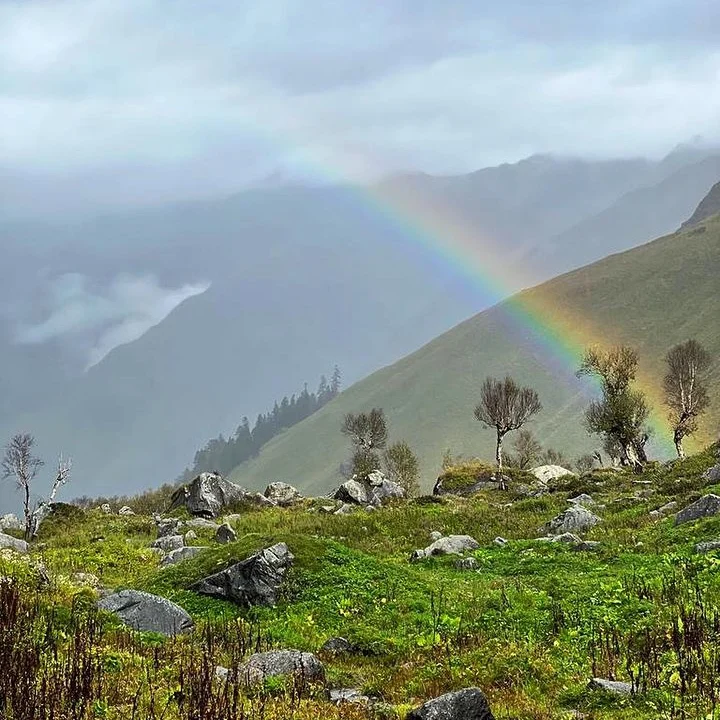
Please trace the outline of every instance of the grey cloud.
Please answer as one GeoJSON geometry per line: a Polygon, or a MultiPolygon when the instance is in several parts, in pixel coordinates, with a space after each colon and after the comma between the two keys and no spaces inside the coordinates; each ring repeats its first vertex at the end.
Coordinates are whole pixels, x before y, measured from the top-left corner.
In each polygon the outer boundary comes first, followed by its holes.
{"type": "Polygon", "coordinates": [[[87,368],[95,365],[116,347],[136,340],[151,328],[159,323],[182,302],[191,297],[205,292],[209,287],[208,283],[187,284],[177,288],[163,288],[154,276],[119,276],[105,289],[91,288],[88,278],[79,274],[67,274],[55,280],[51,287],[48,303],[51,309],[46,319],[35,324],[27,324],[17,328],[16,341],[22,344],[38,344],[57,339],[70,339],[74,336],[89,336],[92,340],[87,360],[87,368]]]}

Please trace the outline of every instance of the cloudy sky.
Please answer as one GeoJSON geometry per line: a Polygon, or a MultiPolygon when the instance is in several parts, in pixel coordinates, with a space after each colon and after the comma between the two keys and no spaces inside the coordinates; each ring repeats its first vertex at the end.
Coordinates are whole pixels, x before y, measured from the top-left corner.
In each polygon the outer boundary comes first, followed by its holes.
{"type": "Polygon", "coordinates": [[[720,135],[720,4],[713,0],[506,0],[500,3],[481,0],[269,0],[0,0],[0,169],[24,177],[72,175],[77,183],[111,179],[120,191],[152,185],[168,195],[233,189],[273,173],[322,179],[356,179],[408,168],[443,173],[461,172],[542,152],[598,156],[659,155],[697,135],[714,142],[720,135]]]}

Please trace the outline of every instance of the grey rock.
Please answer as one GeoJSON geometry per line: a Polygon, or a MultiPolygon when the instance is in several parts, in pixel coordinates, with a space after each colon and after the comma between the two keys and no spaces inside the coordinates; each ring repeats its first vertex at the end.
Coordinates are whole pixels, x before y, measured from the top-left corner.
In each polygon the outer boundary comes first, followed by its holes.
{"type": "Polygon", "coordinates": [[[197,539],[197,535],[194,530],[188,530],[184,535],[184,539],[186,543],[193,541],[197,539]]]}
{"type": "Polygon", "coordinates": [[[325,672],[324,667],[318,658],[313,654],[296,650],[278,650],[254,654],[238,668],[238,676],[241,682],[249,687],[263,684],[270,677],[281,677],[286,678],[293,683],[295,689],[301,693],[310,689],[314,686],[325,685],[325,672]]]}
{"type": "Polygon", "coordinates": [[[610,680],[599,678],[593,678],[588,684],[588,690],[601,691],[619,695],[630,695],[634,691],[631,683],[610,680]]]}
{"type": "Polygon", "coordinates": [[[454,565],[456,569],[466,571],[473,571],[478,569],[479,565],[478,561],[473,557],[468,557],[466,558],[462,558],[456,561],[454,565]]]}
{"type": "Polygon", "coordinates": [[[717,550],[720,550],[720,540],[713,541],[708,541],[699,543],[695,545],[695,552],[699,554],[703,554],[717,550]]]}
{"type": "Polygon", "coordinates": [[[131,516],[135,515],[135,513],[128,505],[121,507],[119,511],[118,512],[119,515],[124,516],[131,516]]]}
{"type": "Polygon", "coordinates": [[[430,534],[430,538],[431,542],[434,542],[441,539],[443,536],[441,532],[437,531],[432,531],[430,534]]]}
{"type": "Polygon", "coordinates": [[[424,549],[415,550],[411,556],[410,561],[416,561],[427,557],[451,554],[459,554],[479,548],[479,544],[473,537],[466,535],[452,535],[440,538],[424,549]]]}
{"type": "Polygon", "coordinates": [[[335,515],[342,515],[351,513],[356,511],[357,507],[356,505],[352,505],[347,503],[344,503],[332,513],[335,515]]]}
{"type": "Polygon", "coordinates": [[[370,703],[370,698],[367,696],[362,694],[359,690],[350,688],[330,690],[329,696],[330,702],[339,705],[344,703],[361,704],[366,704],[370,703]]]}
{"type": "Polygon", "coordinates": [[[163,567],[176,564],[178,563],[192,558],[207,548],[204,546],[188,546],[175,549],[171,551],[162,559],[160,563],[163,567]]]}
{"type": "Polygon", "coordinates": [[[709,484],[720,483],[720,464],[710,468],[704,473],[702,477],[709,484]]]}
{"type": "Polygon", "coordinates": [[[3,515],[0,519],[0,531],[9,530],[21,531],[24,530],[24,525],[22,521],[20,521],[16,515],[12,513],[3,515]]]}
{"type": "Polygon", "coordinates": [[[573,546],[573,549],[577,551],[584,551],[591,552],[596,551],[600,549],[602,544],[598,541],[581,540],[580,542],[573,546]]]}
{"type": "Polygon", "coordinates": [[[263,507],[268,508],[277,506],[277,503],[273,499],[266,497],[263,493],[257,492],[248,495],[244,500],[250,504],[255,505],[259,507],[263,507]]]}
{"type": "Polygon", "coordinates": [[[355,646],[345,638],[341,637],[332,637],[325,642],[321,648],[321,652],[336,654],[347,654],[355,651],[355,646]]]}
{"type": "Polygon", "coordinates": [[[95,589],[99,588],[101,584],[100,579],[95,575],[90,573],[76,572],[71,575],[72,581],[78,584],[90,587],[95,589]]]}
{"type": "Polygon", "coordinates": [[[153,542],[152,547],[159,549],[166,553],[184,547],[184,537],[181,535],[167,535],[159,538],[153,542]]]}
{"type": "Polygon", "coordinates": [[[223,523],[217,530],[215,535],[215,539],[222,544],[227,544],[233,542],[237,539],[237,534],[233,528],[227,523],[223,523]]]}
{"type": "Polygon", "coordinates": [[[583,533],[588,531],[602,520],[581,505],[574,505],[566,510],[562,513],[551,520],[546,527],[548,534],[555,535],[559,535],[565,533],[583,533]]]}
{"type": "Polygon", "coordinates": [[[273,482],[267,486],[264,493],[264,497],[268,498],[280,506],[289,506],[302,500],[304,496],[294,487],[284,482],[273,482]]]}
{"type": "Polygon", "coordinates": [[[553,536],[549,538],[551,542],[558,543],[577,544],[581,542],[580,538],[576,535],[572,533],[567,532],[559,535],[553,536]]]}
{"type": "Polygon", "coordinates": [[[179,530],[183,526],[183,522],[176,518],[162,518],[156,515],[155,520],[157,528],[158,538],[164,537],[166,536],[179,534],[179,530]]]}
{"type": "Polygon", "coordinates": [[[10,549],[21,554],[25,554],[29,551],[29,547],[28,543],[24,541],[11,536],[4,533],[0,532],[0,549],[10,549]]]}
{"type": "Polygon", "coordinates": [[[486,698],[479,688],[469,688],[449,693],[429,701],[420,707],[411,711],[406,715],[406,720],[495,720],[486,698]]]}
{"type": "Polygon", "coordinates": [[[351,479],[342,484],[336,491],[334,495],[334,499],[340,500],[345,503],[360,505],[367,505],[370,500],[368,489],[363,483],[355,479],[351,479]]]}
{"type": "Polygon", "coordinates": [[[214,518],[221,514],[223,509],[229,505],[247,500],[251,494],[243,488],[225,479],[219,474],[206,472],[199,475],[188,484],[180,488],[173,493],[171,500],[170,509],[185,506],[190,514],[208,518],[214,518]]]}
{"type": "Polygon", "coordinates": [[[507,545],[508,544],[508,540],[502,537],[498,536],[493,541],[496,546],[503,547],[507,545]]]}
{"type": "Polygon", "coordinates": [[[720,495],[709,494],[702,497],[698,500],[680,511],[675,517],[675,526],[703,518],[715,516],[720,512],[720,495]]]}
{"type": "Polygon", "coordinates": [[[217,523],[209,520],[205,518],[199,517],[189,519],[186,523],[187,526],[198,529],[203,530],[218,531],[216,530],[221,526],[217,523]]]}
{"type": "Polygon", "coordinates": [[[345,503],[364,506],[371,505],[378,507],[390,500],[404,498],[405,493],[402,487],[386,478],[381,472],[377,471],[369,474],[364,478],[355,477],[340,486],[333,495],[333,499],[339,500],[345,503]]]}
{"type": "Polygon", "coordinates": [[[536,477],[540,481],[547,484],[556,479],[567,476],[576,476],[576,474],[569,470],[559,465],[541,465],[530,470],[530,473],[536,477]]]}
{"type": "Polygon", "coordinates": [[[275,605],[286,574],[294,559],[285,543],[278,543],[255,554],[242,561],[231,566],[222,571],[209,576],[191,586],[193,590],[201,594],[228,600],[245,607],[261,605],[275,605]]]}
{"type": "Polygon", "coordinates": [[[191,630],[193,626],[190,616],[178,605],[166,599],[144,592],[133,590],[123,590],[100,599],[97,604],[100,609],[114,613],[123,623],[136,630],[159,633],[168,636],[174,636],[191,630]]]}
{"type": "Polygon", "coordinates": [[[320,507],[319,506],[318,512],[326,514],[330,514],[335,513],[338,508],[336,506],[332,505],[324,505],[320,507]]]}
{"type": "Polygon", "coordinates": [[[649,515],[654,519],[659,519],[664,517],[677,509],[677,501],[672,501],[667,503],[659,508],[650,512],[649,515]]]}
{"type": "MultiPolygon", "coordinates": [[[[463,487],[459,487],[447,488],[444,483],[443,477],[438,478],[433,489],[433,495],[443,496],[444,495],[456,495],[462,497],[468,497],[484,490],[499,490],[501,483],[494,474],[489,474],[477,480],[476,482],[463,487]]],[[[504,476],[500,476],[507,486],[511,481],[510,477],[504,476]]]]}
{"type": "Polygon", "coordinates": [[[214,675],[216,680],[223,683],[227,681],[230,675],[230,670],[222,666],[216,666],[214,675]]]}
{"type": "Polygon", "coordinates": [[[100,505],[100,509],[104,514],[108,514],[108,515],[113,513],[111,506],[107,503],[100,505]]]}
{"type": "Polygon", "coordinates": [[[568,499],[568,502],[574,505],[578,505],[586,507],[591,506],[596,504],[595,500],[589,495],[584,493],[574,497],[568,499]]]}

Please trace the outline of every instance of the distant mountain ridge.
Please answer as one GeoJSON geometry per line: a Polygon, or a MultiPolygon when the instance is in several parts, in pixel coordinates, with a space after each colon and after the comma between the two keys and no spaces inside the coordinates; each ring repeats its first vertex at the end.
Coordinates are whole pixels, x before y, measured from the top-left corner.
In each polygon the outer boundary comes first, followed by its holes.
{"type": "Polygon", "coordinates": [[[720,213],[720,181],[713,186],[710,192],[699,205],[693,215],[680,227],[684,228],[693,227],[700,224],[705,220],[714,215],[720,213]]]}

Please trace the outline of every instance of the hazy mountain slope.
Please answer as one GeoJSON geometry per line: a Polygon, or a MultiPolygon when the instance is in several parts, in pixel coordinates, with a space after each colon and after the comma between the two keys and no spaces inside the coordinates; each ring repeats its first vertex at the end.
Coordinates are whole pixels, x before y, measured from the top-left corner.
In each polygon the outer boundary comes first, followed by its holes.
{"type": "Polygon", "coordinates": [[[688,218],[698,204],[720,177],[720,155],[716,155],[677,169],[656,184],[632,190],[598,214],[587,218],[573,227],[535,247],[531,255],[533,264],[539,264],[545,268],[553,267],[559,273],[601,258],[610,253],[623,251],[655,237],[674,231],[684,219],[688,218]]]}
{"type": "Polygon", "coordinates": [[[684,228],[692,227],[701,223],[706,219],[720,212],[720,182],[717,182],[708,194],[699,205],[693,215],[681,226],[684,228]]]}
{"type": "MultiPolygon", "coordinates": [[[[531,425],[543,441],[574,456],[594,446],[581,427],[583,391],[570,366],[548,362],[548,357],[530,340],[531,332],[508,317],[503,303],[459,325],[410,356],[354,385],[314,416],[272,441],[256,460],[239,467],[232,477],[253,487],[281,478],[315,492],[328,489],[337,479],[337,469],[348,453],[344,437],[338,432],[343,414],[379,406],[387,412],[392,438],[408,440],[421,457],[423,478],[426,488],[437,472],[443,450],[491,457],[493,436],[473,419],[472,408],[484,377],[509,373],[539,390],[545,409],[531,425]]],[[[522,294],[530,306],[554,307],[559,318],[570,312],[589,321],[603,332],[602,341],[628,341],[640,350],[643,369],[656,377],[662,377],[662,358],[671,345],[693,336],[703,342],[715,358],[720,358],[720,295],[717,291],[717,278],[720,271],[720,216],[692,230],[680,232],[557,278],[522,294]]],[[[704,423],[708,435],[716,435],[720,414],[720,403],[715,402],[711,417],[704,423]]],[[[716,359],[713,372],[713,397],[720,397],[720,365],[716,359]]]]}
{"type": "MultiPolygon", "coordinates": [[[[106,216],[80,222],[4,225],[12,252],[0,270],[0,301],[8,319],[0,348],[2,404],[0,435],[5,438],[22,427],[36,434],[41,452],[48,459],[61,449],[75,457],[74,493],[107,493],[120,486],[131,492],[175,477],[210,436],[232,432],[244,414],[252,415],[338,362],[348,383],[392,362],[488,304],[489,298],[459,279],[455,270],[418,246],[415,237],[393,213],[367,200],[365,188],[331,187],[281,187],[244,192],[223,200],[196,202],[106,216]],[[41,346],[17,346],[12,343],[12,324],[24,308],[35,323],[45,318],[36,303],[53,279],[66,273],[81,273],[100,288],[121,273],[136,276],[154,274],[166,288],[203,280],[213,283],[209,292],[188,300],[139,340],[117,349],[87,374],[82,373],[84,355],[93,335],[70,335],[41,346]]],[[[539,156],[459,177],[404,176],[386,181],[411,193],[415,184],[460,215],[481,237],[489,234],[510,253],[578,221],[629,190],[667,172],[665,164],[639,160],[593,161],[539,156]]],[[[536,264],[539,279],[555,274],[552,267],[536,264]]]]}

